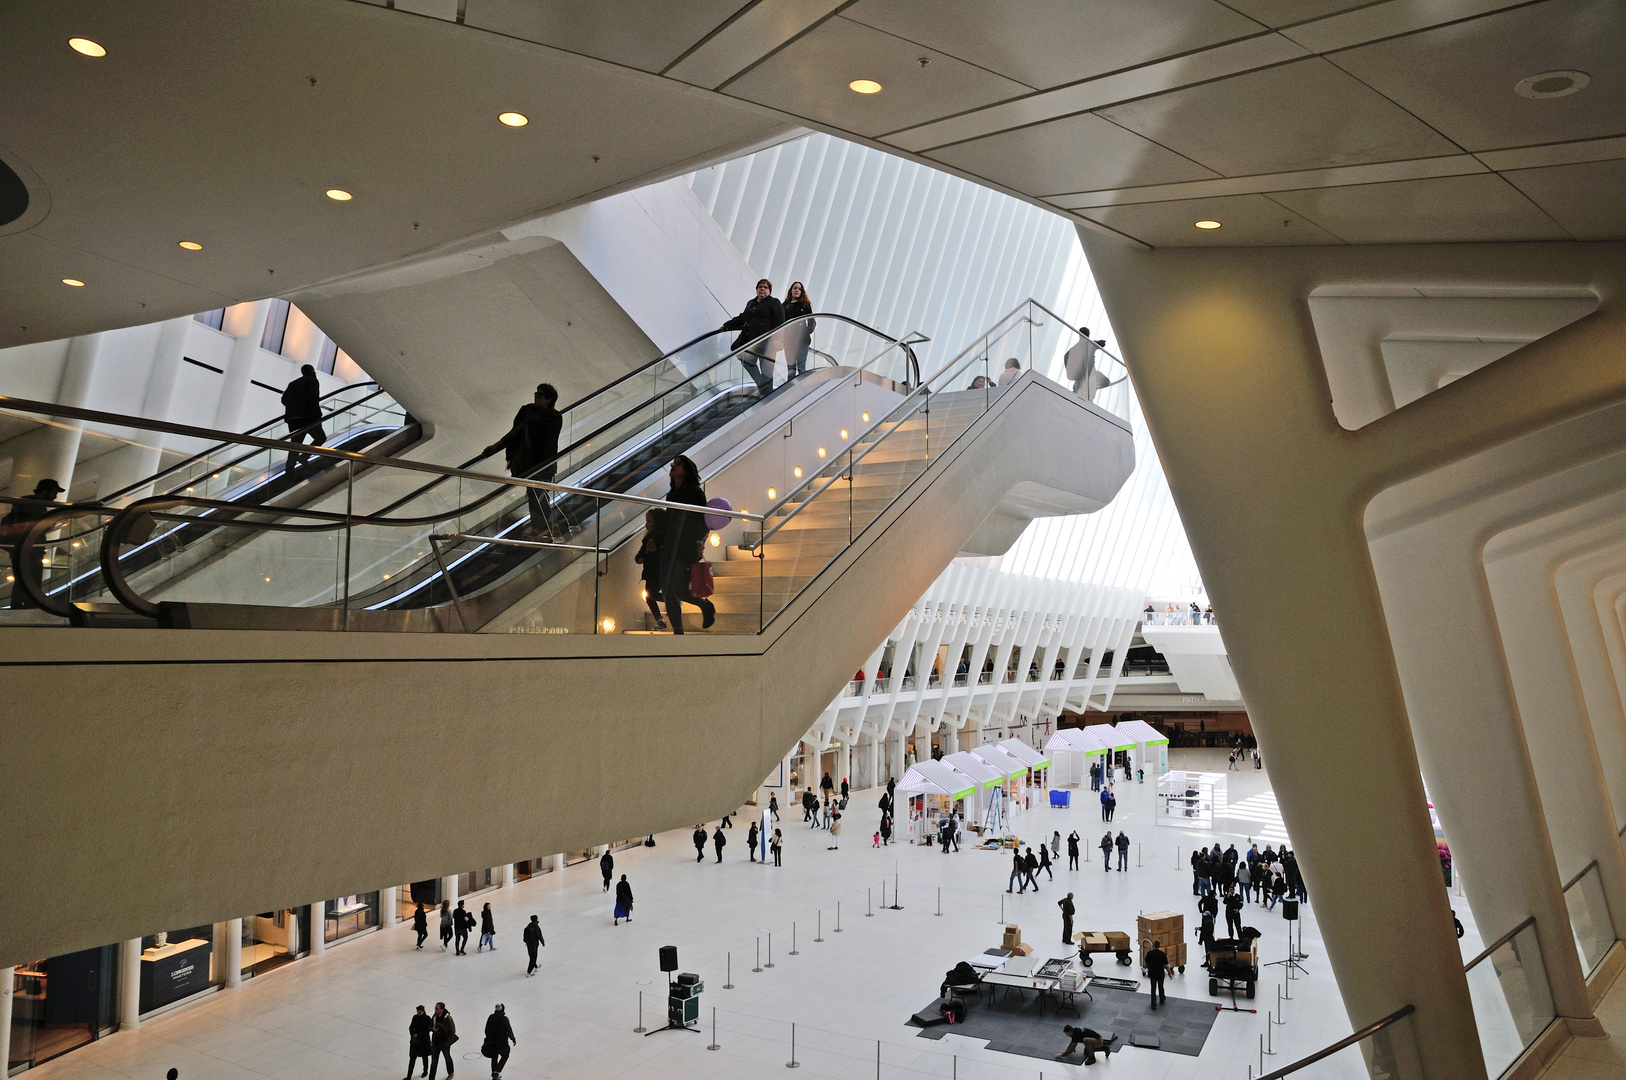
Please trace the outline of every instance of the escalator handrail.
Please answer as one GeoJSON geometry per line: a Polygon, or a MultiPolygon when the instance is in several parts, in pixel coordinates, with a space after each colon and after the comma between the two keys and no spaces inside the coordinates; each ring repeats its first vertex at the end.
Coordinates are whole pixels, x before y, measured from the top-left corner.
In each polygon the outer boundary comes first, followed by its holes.
{"type": "MultiPolygon", "coordinates": [[[[155,485],[164,478],[214,454],[233,444],[235,440],[216,444],[143,479],[109,494],[102,501],[111,501],[146,486],[155,485]]],[[[380,387],[373,392],[358,400],[324,415],[318,420],[302,428],[291,430],[289,434],[304,433],[347,410],[357,407],[386,392],[380,387]]],[[[319,403],[351,389],[367,385],[380,386],[373,379],[342,385],[319,398],[319,403]]],[[[252,428],[243,434],[253,435],[270,428],[283,421],[284,417],[276,417],[252,428]]],[[[249,455],[221,466],[222,469],[233,467],[249,455]]]]}

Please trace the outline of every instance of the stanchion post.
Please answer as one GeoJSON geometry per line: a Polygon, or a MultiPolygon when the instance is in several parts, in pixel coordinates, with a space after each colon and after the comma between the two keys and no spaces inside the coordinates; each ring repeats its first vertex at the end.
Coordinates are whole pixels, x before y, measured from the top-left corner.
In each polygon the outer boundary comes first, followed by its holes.
{"type": "Polygon", "coordinates": [[[1004,907],[1004,894],[1000,894],[1000,916],[998,921],[1003,924],[1005,922],[1004,907]]]}
{"type": "Polygon", "coordinates": [[[772,959],[772,936],[771,931],[767,934],[768,940],[768,961],[764,966],[767,968],[773,968],[774,966],[772,959]]]}
{"type": "Polygon", "coordinates": [[[751,970],[755,973],[760,973],[763,969],[761,963],[761,937],[756,938],[756,966],[751,970]]]}
{"type": "Polygon", "coordinates": [[[1274,1056],[1273,1043],[1273,1037],[1274,1021],[1269,1012],[1267,1010],[1267,1021],[1266,1040],[1264,1054],[1267,1056],[1274,1056]]]}
{"type": "Polygon", "coordinates": [[[798,1068],[800,1063],[796,1061],[795,1054],[795,1024],[791,1023],[791,1059],[786,1066],[788,1068],[798,1068]]]}
{"type": "Polygon", "coordinates": [[[873,917],[872,898],[872,888],[866,888],[866,917],[873,917]]]}
{"type": "Polygon", "coordinates": [[[793,931],[792,948],[788,954],[794,956],[799,955],[796,937],[797,931],[796,924],[793,920],[793,931]]]}
{"type": "Polygon", "coordinates": [[[1273,1023],[1280,1025],[1286,1023],[1282,1016],[1282,989],[1280,985],[1278,986],[1277,1003],[1273,1023]]]}
{"type": "Polygon", "coordinates": [[[942,915],[941,906],[941,889],[940,885],[937,889],[937,908],[935,915],[939,917],[942,915]]]}
{"type": "Polygon", "coordinates": [[[822,943],[824,939],[822,937],[822,910],[818,910],[817,915],[815,943],[822,943]]]}
{"type": "Polygon", "coordinates": [[[731,952],[728,952],[726,961],[727,965],[726,970],[725,983],[722,989],[729,990],[734,988],[731,979],[731,952]]]}
{"type": "Polygon", "coordinates": [[[647,1031],[642,1020],[642,1001],[643,991],[638,991],[638,1025],[634,1030],[635,1033],[643,1033],[647,1031]]]}
{"type": "Polygon", "coordinates": [[[840,901],[837,901],[836,906],[836,923],[834,931],[838,933],[843,931],[840,924],[841,918],[841,905],[840,901]]]}
{"type": "Polygon", "coordinates": [[[707,1050],[715,1051],[720,1049],[716,1035],[716,1008],[713,1006],[713,1036],[712,1043],[707,1046],[707,1050]]]}

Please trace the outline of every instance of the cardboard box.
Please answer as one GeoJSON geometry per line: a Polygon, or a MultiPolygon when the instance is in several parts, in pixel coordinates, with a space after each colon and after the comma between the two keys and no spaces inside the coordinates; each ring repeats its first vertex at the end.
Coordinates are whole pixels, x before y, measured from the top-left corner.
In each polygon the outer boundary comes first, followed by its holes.
{"type": "Polygon", "coordinates": [[[1094,932],[1087,932],[1082,935],[1084,945],[1087,951],[1105,951],[1108,947],[1108,939],[1106,933],[1094,932]]]}
{"type": "MultiPolygon", "coordinates": [[[[1187,946],[1185,942],[1175,942],[1163,941],[1161,948],[1169,958],[1170,965],[1176,967],[1186,965],[1187,946]]],[[[1146,954],[1151,950],[1151,940],[1163,940],[1147,938],[1141,940],[1138,956],[1140,964],[1144,967],[1146,954]]]]}
{"type": "Polygon", "coordinates": [[[1001,945],[1002,948],[1012,949],[1017,945],[1021,943],[1021,932],[1019,926],[1015,924],[1010,924],[1005,927],[1001,945]]]}
{"type": "Polygon", "coordinates": [[[1031,945],[1022,943],[1018,943],[1011,947],[1012,952],[1016,955],[1025,956],[1031,955],[1033,949],[1031,945]]]}
{"type": "Polygon", "coordinates": [[[1113,952],[1128,952],[1132,947],[1130,938],[1127,933],[1117,932],[1108,932],[1104,934],[1107,949],[1113,952]]]}

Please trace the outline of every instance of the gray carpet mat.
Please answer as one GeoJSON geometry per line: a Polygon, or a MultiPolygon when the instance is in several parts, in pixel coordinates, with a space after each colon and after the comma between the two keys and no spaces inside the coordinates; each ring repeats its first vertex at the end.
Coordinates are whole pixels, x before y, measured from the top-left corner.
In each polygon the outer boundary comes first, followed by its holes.
{"type": "Polygon", "coordinates": [[[1218,1015],[1212,1002],[1168,997],[1166,1005],[1154,1011],[1149,1008],[1150,996],[1092,987],[1093,1002],[1079,995],[1081,1018],[1068,1011],[1058,1013],[1047,1005],[1046,1015],[1040,1017],[1033,995],[1001,990],[998,1002],[990,1006],[985,992],[970,1006],[965,1023],[924,1028],[917,1035],[936,1040],[949,1033],[986,1042],[991,1049],[1048,1061],[1067,1047],[1067,1037],[1061,1032],[1064,1024],[1093,1028],[1104,1035],[1117,1034],[1120,1049],[1129,1046],[1133,1034],[1155,1036],[1162,1051],[1198,1057],[1218,1015]]]}

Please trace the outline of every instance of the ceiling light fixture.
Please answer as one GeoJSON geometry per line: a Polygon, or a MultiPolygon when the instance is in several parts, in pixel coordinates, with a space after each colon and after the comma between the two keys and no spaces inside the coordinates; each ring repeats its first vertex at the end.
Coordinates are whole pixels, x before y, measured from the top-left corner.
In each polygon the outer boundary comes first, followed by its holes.
{"type": "Polygon", "coordinates": [[[526,126],[529,121],[527,115],[517,112],[511,111],[507,111],[499,114],[498,119],[503,125],[515,128],[526,126]]]}
{"type": "Polygon", "coordinates": [[[1590,82],[1590,76],[1584,72],[1572,70],[1554,70],[1529,76],[1519,81],[1514,88],[1518,95],[1533,99],[1545,99],[1569,96],[1585,88],[1590,82]]]}
{"type": "Polygon", "coordinates": [[[334,188],[327,189],[325,193],[327,197],[335,201],[343,202],[352,200],[353,196],[350,192],[342,189],[334,188]]]}
{"type": "Polygon", "coordinates": [[[185,240],[178,242],[178,246],[189,251],[202,251],[202,245],[193,241],[185,240]]]}
{"type": "Polygon", "coordinates": [[[853,92],[865,95],[875,94],[881,92],[882,88],[881,84],[873,80],[865,79],[858,79],[849,83],[849,87],[853,92]]]}
{"type": "Polygon", "coordinates": [[[1218,221],[1210,219],[1205,219],[1194,222],[1195,228],[1206,230],[1214,230],[1222,227],[1222,223],[1218,221]]]}
{"type": "Polygon", "coordinates": [[[106,49],[98,43],[87,38],[75,37],[68,40],[69,46],[75,51],[88,57],[99,58],[106,56],[106,49]]]}
{"type": "Polygon", "coordinates": [[[75,278],[64,278],[60,280],[63,284],[71,287],[80,288],[85,286],[85,282],[75,278]]]}

